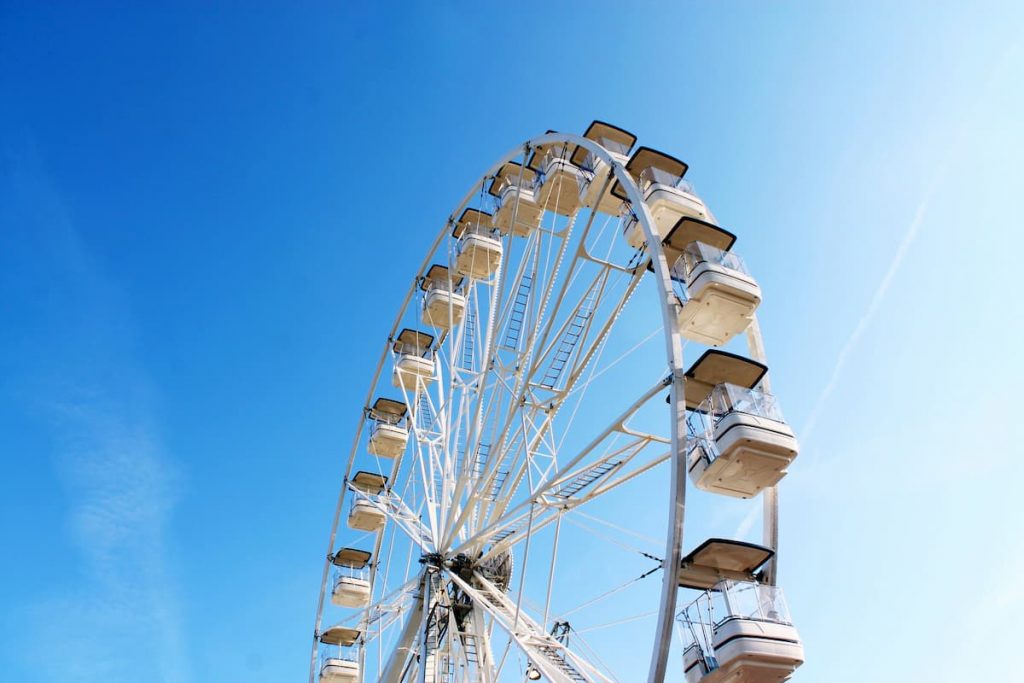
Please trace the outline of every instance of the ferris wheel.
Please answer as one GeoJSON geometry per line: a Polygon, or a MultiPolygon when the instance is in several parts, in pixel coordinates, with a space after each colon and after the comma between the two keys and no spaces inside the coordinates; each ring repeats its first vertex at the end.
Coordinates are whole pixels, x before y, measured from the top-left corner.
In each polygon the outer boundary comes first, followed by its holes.
{"type": "Polygon", "coordinates": [[[309,683],[405,682],[436,683],[548,680],[558,682],[659,681],[772,683],[787,680],[804,659],[802,646],[777,584],[778,484],[797,453],[797,443],[771,392],[757,318],[761,290],[732,248],[736,236],[722,228],[687,179],[685,162],[645,146],[624,129],[595,120],[581,136],[549,132],[516,148],[488,169],[451,213],[412,280],[376,364],[346,463],[320,589],[310,665],[309,683]],[[702,490],[703,504],[744,498],[763,506],[764,539],[760,545],[716,536],[683,546],[687,486],[702,490]],[[746,336],[744,354],[717,348],[740,342],[746,336]]]}

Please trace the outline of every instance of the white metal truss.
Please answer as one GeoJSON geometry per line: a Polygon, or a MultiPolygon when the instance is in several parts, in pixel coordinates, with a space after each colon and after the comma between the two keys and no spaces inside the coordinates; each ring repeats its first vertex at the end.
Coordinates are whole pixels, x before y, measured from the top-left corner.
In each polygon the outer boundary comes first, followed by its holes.
{"type": "Polygon", "coordinates": [[[475,586],[453,574],[450,579],[474,599],[474,604],[490,615],[501,628],[506,631],[523,650],[531,662],[553,683],[570,683],[610,681],[584,659],[561,644],[550,635],[519,606],[512,602],[504,592],[478,573],[474,577],[475,586]]]}
{"type": "MultiPolygon", "coordinates": [[[[608,174],[588,179],[606,189],[618,183],[646,237],[645,249],[626,258],[617,250],[624,219],[592,210],[558,215],[558,196],[544,208],[540,223],[500,237],[504,251],[498,269],[490,277],[464,280],[465,309],[461,323],[450,329],[431,329],[419,319],[417,276],[407,292],[375,368],[365,405],[388,393],[407,405],[409,444],[402,458],[371,460],[388,485],[380,495],[369,495],[352,485],[367,419],[364,410],[352,443],[330,535],[329,553],[336,549],[346,499],[364,499],[387,517],[386,531],[372,534],[372,559],[366,571],[375,600],[349,620],[363,631],[359,656],[364,678],[371,665],[380,681],[429,683],[500,682],[510,647],[521,664],[533,667],[551,682],[615,681],[603,664],[567,647],[549,632],[548,621],[561,521],[584,506],[592,507],[633,480],[667,463],[666,539],[660,552],[662,588],[657,608],[647,681],[666,681],[682,548],[685,505],[685,420],[683,342],[675,324],[678,304],[664,250],[638,185],[622,165],[598,143],[578,136],[553,133],[534,139],[500,159],[465,196],[435,239],[417,274],[437,262],[447,267],[454,290],[458,244],[452,234],[465,208],[487,206],[486,188],[506,163],[520,158],[519,181],[533,150],[581,147],[603,161],[608,174]],[[654,287],[664,346],[656,383],[633,400],[619,395],[591,396],[591,386],[611,366],[602,359],[643,279],[654,287]],[[534,563],[547,567],[546,598],[532,617],[526,607],[522,578],[517,588],[499,582],[484,568],[507,557],[517,573],[526,574],[531,540],[554,525],[554,546],[546,560],[533,548],[534,563]],[[434,336],[434,376],[392,388],[389,369],[397,358],[391,345],[400,329],[418,327],[434,336]],[[669,419],[658,432],[631,427],[631,419],[667,394],[669,419]],[[577,426],[576,415],[596,401],[619,410],[601,426],[577,426]],[[366,658],[371,643],[378,659],[366,658]],[[504,655],[494,649],[504,639],[504,655]]],[[[318,638],[323,628],[330,561],[325,563],[315,626],[309,683],[316,679],[318,638]]],[[[764,492],[765,544],[778,548],[777,491],[764,492]]],[[[763,347],[756,318],[747,333],[752,358],[763,361],[763,347]]],[[[519,198],[511,210],[513,227],[529,212],[519,198]]],[[[775,561],[768,567],[768,582],[775,581],[775,561]]]]}

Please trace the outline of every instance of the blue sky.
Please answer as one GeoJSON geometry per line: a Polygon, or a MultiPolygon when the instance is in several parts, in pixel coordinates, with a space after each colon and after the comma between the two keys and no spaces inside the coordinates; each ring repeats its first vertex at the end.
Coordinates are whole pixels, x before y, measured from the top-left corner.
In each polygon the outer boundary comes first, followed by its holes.
{"type": "Polygon", "coordinates": [[[504,151],[549,128],[580,132],[593,117],[616,122],[691,164],[690,175],[719,218],[740,235],[739,248],[766,293],[761,313],[775,389],[804,447],[784,485],[781,580],[808,650],[802,681],[957,681],[1006,676],[1024,664],[1009,622],[1024,608],[1019,417],[1021,313],[1017,304],[1024,135],[1024,11],[1017,3],[654,3],[386,4],[185,3],[169,7],[4,2],[0,10],[0,447],[6,474],[1,480],[0,661],[12,681],[129,681],[279,681],[303,678],[323,548],[347,444],[381,340],[426,247],[470,182],[504,151]]]}

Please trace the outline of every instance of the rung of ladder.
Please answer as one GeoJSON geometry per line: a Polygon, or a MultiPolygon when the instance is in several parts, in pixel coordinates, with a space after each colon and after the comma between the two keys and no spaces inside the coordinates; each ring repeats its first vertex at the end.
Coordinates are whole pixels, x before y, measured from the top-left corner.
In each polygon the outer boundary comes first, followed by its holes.
{"type": "Polygon", "coordinates": [[[476,321],[475,311],[471,305],[467,309],[463,330],[463,351],[461,361],[461,365],[462,369],[469,370],[473,370],[473,365],[475,345],[476,321]]]}
{"type": "Polygon", "coordinates": [[[573,317],[562,336],[543,378],[540,383],[543,387],[550,389],[554,388],[578,343],[593,312],[596,296],[596,288],[592,288],[574,313],[573,317]]]}
{"type": "Polygon", "coordinates": [[[524,322],[532,284],[532,276],[524,274],[519,283],[510,315],[503,346],[513,350],[517,348],[524,322]]]}
{"type": "Polygon", "coordinates": [[[567,481],[555,491],[553,495],[564,498],[571,497],[601,478],[622,464],[622,460],[611,460],[602,462],[580,473],[571,479],[567,481]]]}

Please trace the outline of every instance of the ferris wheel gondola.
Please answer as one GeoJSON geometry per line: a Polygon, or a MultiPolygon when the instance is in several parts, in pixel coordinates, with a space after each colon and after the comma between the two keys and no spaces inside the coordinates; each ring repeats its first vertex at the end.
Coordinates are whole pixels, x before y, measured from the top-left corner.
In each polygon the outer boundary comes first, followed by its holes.
{"type": "Polygon", "coordinates": [[[452,213],[415,275],[376,366],[346,465],[317,610],[309,681],[454,683],[544,679],[559,682],[637,680],[645,667],[649,681],[686,678],[688,683],[773,683],[787,679],[803,660],[802,647],[777,585],[777,487],[797,453],[797,443],[770,390],[756,313],[762,291],[732,248],[737,237],[723,228],[687,180],[685,161],[637,143],[629,131],[595,120],[582,136],[548,132],[503,157],[487,171],[452,213]],[[687,478],[708,496],[763,499],[765,530],[763,546],[716,537],[682,555],[687,478]],[[645,656],[632,651],[610,662],[616,625],[642,619],[650,621],[650,645],[645,656]],[[682,353],[686,340],[716,348],[746,333],[749,358],[712,347],[687,369],[682,353]],[[682,639],[679,674],[669,673],[673,633],[682,639]],[[665,353],[639,352],[660,336],[665,353]],[[650,539],[651,525],[664,527],[664,541],[650,539]],[[687,591],[692,599],[681,611],[676,606],[687,591]],[[638,320],[655,327],[643,338],[638,320]],[[347,531],[340,527],[347,500],[347,531]]]}

